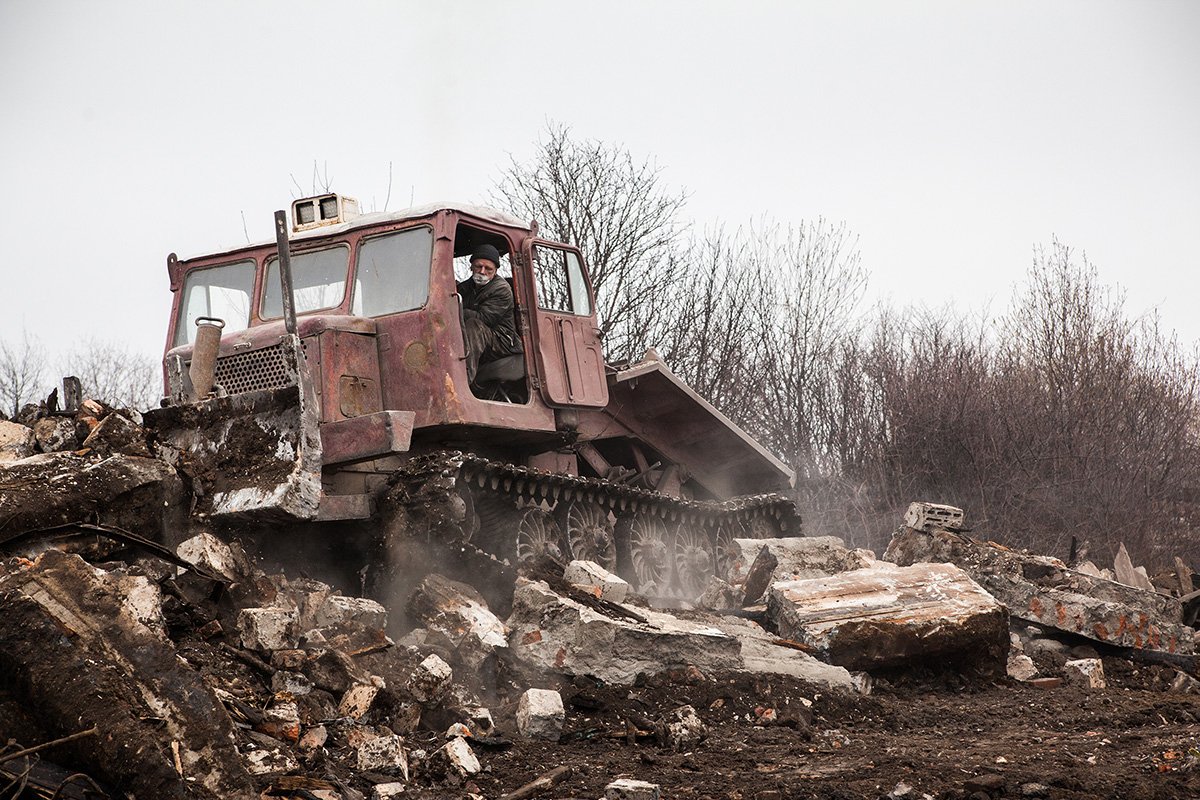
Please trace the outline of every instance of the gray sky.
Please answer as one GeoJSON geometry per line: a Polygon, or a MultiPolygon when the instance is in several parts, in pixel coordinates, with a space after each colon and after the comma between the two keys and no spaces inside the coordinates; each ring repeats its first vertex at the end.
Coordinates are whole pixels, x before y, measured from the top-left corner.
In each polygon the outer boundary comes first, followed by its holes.
{"type": "Polygon", "coordinates": [[[252,241],[272,238],[271,213],[311,186],[314,159],[327,166],[333,188],[382,210],[392,162],[391,209],[438,199],[482,200],[511,154],[525,159],[549,119],[656,160],[667,183],[690,191],[689,213],[700,225],[719,219],[735,225],[767,212],[783,222],[825,216],[857,232],[874,297],[999,310],[1030,263],[1032,247],[1055,237],[1086,253],[1106,282],[1125,285],[1135,314],[1155,307],[1189,344],[1200,336],[1200,99],[1200,2],[756,2],[456,3],[74,2],[0,0],[0,175],[5,194],[0,220],[0,341],[31,330],[53,354],[90,335],[117,340],[156,357],[162,353],[170,301],[164,259],[244,242],[243,217],[252,241]]]}

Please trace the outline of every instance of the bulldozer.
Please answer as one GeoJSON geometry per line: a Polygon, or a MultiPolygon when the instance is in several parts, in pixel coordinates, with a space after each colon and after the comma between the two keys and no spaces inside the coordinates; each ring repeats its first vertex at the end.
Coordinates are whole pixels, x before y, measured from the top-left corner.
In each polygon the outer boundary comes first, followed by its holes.
{"type": "Polygon", "coordinates": [[[493,209],[443,202],[392,212],[361,213],[354,198],[329,193],[300,199],[275,214],[276,240],[166,260],[172,297],[164,361],[164,400],[144,417],[159,452],[191,482],[199,518],[321,524],[378,518],[398,470],[418,464],[449,481],[460,508],[459,537],[504,564],[517,565],[540,556],[592,560],[624,577],[646,596],[693,598],[738,555],[732,539],[797,534],[800,520],[786,495],[795,478],[787,466],[672,373],[653,353],[642,361],[609,365],[603,355],[592,281],[579,248],[539,237],[538,226],[493,209]],[[480,364],[474,382],[468,380],[464,317],[457,281],[467,277],[470,253],[487,243],[502,255],[498,276],[513,287],[515,321],[523,352],[480,364]]]}

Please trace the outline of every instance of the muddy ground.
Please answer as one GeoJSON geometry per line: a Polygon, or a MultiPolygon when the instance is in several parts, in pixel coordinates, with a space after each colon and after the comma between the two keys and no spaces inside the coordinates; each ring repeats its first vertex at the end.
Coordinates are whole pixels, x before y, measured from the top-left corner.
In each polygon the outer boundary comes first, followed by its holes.
{"type": "Polygon", "coordinates": [[[664,681],[623,690],[573,687],[563,741],[558,744],[515,743],[510,750],[484,754],[485,771],[473,783],[484,797],[497,797],[557,765],[568,764],[576,770],[550,797],[598,798],[608,782],[623,775],[660,784],[665,797],[764,800],[775,798],[882,798],[907,783],[914,798],[1022,797],[1163,799],[1200,797],[1200,696],[1166,693],[1174,669],[1136,664],[1105,658],[1109,689],[1089,692],[1069,685],[1045,690],[1008,679],[969,682],[953,675],[912,674],[877,680],[871,696],[831,695],[785,677],[720,676],[692,684],[664,681]],[[693,705],[709,728],[709,736],[690,752],[672,753],[651,742],[632,744],[611,737],[631,712],[653,718],[683,702],[693,705]],[[779,723],[758,725],[763,709],[777,709],[779,723]],[[982,795],[980,776],[998,776],[982,795]],[[813,701],[809,723],[804,700],[813,701]]]}

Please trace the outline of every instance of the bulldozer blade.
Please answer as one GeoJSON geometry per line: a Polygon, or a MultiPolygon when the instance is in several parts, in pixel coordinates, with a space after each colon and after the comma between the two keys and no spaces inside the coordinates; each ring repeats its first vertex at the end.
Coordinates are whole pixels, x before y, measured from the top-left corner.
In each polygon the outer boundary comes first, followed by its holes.
{"type": "Polygon", "coordinates": [[[321,447],[315,403],[298,385],[259,390],[158,409],[145,413],[145,424],[150,430],[159,455],[191,480],[197,500],[195,513],[221,517],[309,520],[316,518],[321,497],[321,447]]]}

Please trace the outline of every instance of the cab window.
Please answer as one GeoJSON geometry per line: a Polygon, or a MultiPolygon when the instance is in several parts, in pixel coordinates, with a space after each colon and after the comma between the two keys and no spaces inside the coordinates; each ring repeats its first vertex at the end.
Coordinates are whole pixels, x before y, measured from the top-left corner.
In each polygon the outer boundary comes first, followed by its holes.
{"type": "Polygon", "coordinates": [[[534,247],[533,254],[538,296],[538,305],[541,309],[581,315],[590,315],[591,305],[581,262],[577,254],[571,251],[539,245],[534,247]]]}
{"type": "MultiPolygon", "coordinates": [[[[291,254],[290,260],[295,300],[295,309],[297,314],[335,307],[341,304],[344,297],[349,253],[349,249],[345,244],[332,248],[291,254]]],[[[267,273],[262,304],[262,317],[266,319],[282,317],[283,311],[278,256],[272,256],[267,263],[267,273]]]]}
{"type": "Polygon", "coordinates": [[[359,246],[352,300],[352,314],[372,317],[420,308],[427,303],[429,292],[429,273],[432,255],[433,233],[431,228],[421,227],[367,239],[359,246]]]}
{"type": "Polygon", "coordinates": [[[185,279],[182,304],[175,334],[173,346],[194,343],[197,317],[217,317],[225,322],[224,333],[244,330],[249,324],[256,263],[251,259],[218,266],[190,271],[185,279]]]}

